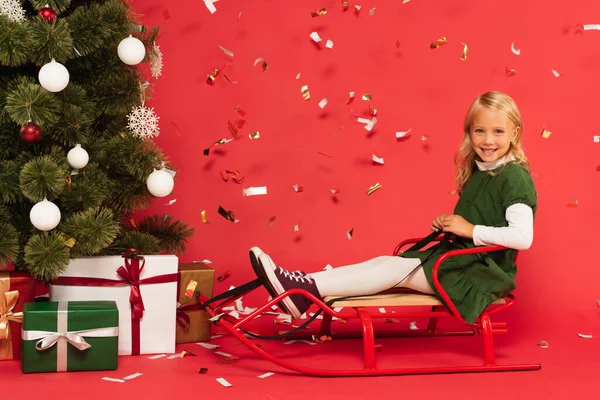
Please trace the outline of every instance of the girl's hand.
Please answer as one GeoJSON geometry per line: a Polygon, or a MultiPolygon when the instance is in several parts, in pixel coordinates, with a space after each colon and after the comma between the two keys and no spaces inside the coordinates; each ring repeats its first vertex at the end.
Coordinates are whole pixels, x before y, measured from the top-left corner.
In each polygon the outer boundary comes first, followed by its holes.
{"type": "Polygon", "coordinates": [[[434,219],[432,222],[431,229],[433,231],[439,231],[443,230],[443,223],[444,219],[448,217],[450,215],[446,214],[442,214],[434,219]]]}
{"type": "Polygon", "coordinates": [[[442,219],[443,232],[447,232],[452,233],[458,236],[471,239],[473,238],[474,225],[465,220],[462,216],[456,215],[445,215],[442,219]]]}

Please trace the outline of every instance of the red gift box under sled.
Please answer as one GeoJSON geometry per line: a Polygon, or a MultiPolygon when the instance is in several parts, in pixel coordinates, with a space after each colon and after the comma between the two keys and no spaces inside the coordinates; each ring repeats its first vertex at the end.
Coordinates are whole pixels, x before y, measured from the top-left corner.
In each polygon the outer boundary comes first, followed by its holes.
{"type": "MultiPolygon", "coordinates": [[[[291,289],[279,295],[241,320],[237,320],[222,311],[224,307],[230,305],[256,286],[226,299],[216,306],[208,304],[205,308],[211,318],[217,319],[214,323],[223,328],[257,354],[282,367],[308,375],[337,377],[346,376],[406,375],[448,373],[489,372],[540,370],[541,364],[497,364],[495,359],[494,344],[494,336],[507,334],[506,322],[492,322],[493,315],[514,305],[515,301],[514,293],[496,301],[485,309],[472,325],[467,323],[460,314],[438,280],[438,269],[446,259],[462,255],[505,250],[504,246],[482,246],[480,247],[447,251],[436,260],[432,271],[434,284],[447,307],[434,296],[413,292],[396,292],[342,299],[334,303],[336,307],[344,307],[343,311],[337,312],[327,303],[339,296],[329,296],[322,300],[301,289],[291,289]],[[333,317],[348,320],[358,319],[362,325],[362,333],[364,357],[364,368],[343,370],[325,369],[318,369],[295,364],[288,359],[282,359],[265,351],[244,335],[269,336],[251,327],[252,321],[258,316],[280,302],[284,298],[295,294],[303,295],[308,298],[322,310],[324,314],[319,332],[303,330],[301,334],[288,335],[287,339],[310,339],[315,335],[332,337],[333,339],[359,337],[356,333],[348,332],[332,335],[331,324],[333,317]],[[377,368],[375,353],[375,337],[478,336],[483,336],[483,363],[479,365],[427,367],[413,367],[390,369],[377,368]],[[374,320],[389,318],[418,318],[425,317],[430,319],[427,328],[422,330],[385,330],[385,332],[375,332],[373,325],[374,320]],[[465,327],[457,330],[443,330],[438,327],[438,320],[445,317],[454,318],[465,327]],[[403,307],[402,311],[371,314],[372,307],[403,307]],[[415,307],[430,307],[430,311],[410,311],[415,307]]],[[[403,240],[394,251],[394,255],[399,255],[404,246],[419,242],[422,238],[403,240]]],[[[209,299],[201,295],[200,301],[204,303],[209,299]]]]}

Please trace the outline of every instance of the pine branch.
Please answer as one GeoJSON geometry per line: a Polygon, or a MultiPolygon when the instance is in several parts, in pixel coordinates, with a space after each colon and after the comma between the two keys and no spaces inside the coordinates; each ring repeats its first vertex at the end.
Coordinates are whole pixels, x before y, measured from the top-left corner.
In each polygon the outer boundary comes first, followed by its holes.
{"type": "Polygon", "coordinates": [[[71,213],[85,210],[85,209],[98,207],[113,193],[114,187],[114,183],[110,181],[107,175],[94,164],[88,164],[84,169],[80,170],[78,174],[71,177],[71,186],[66,189],[61,197],[61,203],[65,211],[71,213]]]}
{"type": "Polygon", "coordinates": [[[68,23],[65,19],[57,18],[51,23],[49,23],[38,16],[35,21],[29,25],[30,33],[30,49],[31,59],[34,64],[41,66],[49,62],[53,59],[61,63],[65,63],[70,57],[73,52],[73,40],[71,36],[68,23]]]}
{"type": "Polygon", "coordinates": [[[58,14],[62,13],[67,10],[72,1],[69,0],[29,0],[30,2],[37,11],[44,7],[48,6],[54,10],[58,14]]]}
{"type": "Polygon", "coordinates": [[[141,221],[138,225],[140,232],[144,232],[150,234],[158,239],[160,244],[160,249],[169,253],[176,254],[185,252],[187,241],[194,233],[194,228],[179,220],[174,220],[169,216],[154,215],[147,217],[141,221]]]}
{"type": "Polygon", "coordinates": [[[17,85],[15,89],[11,90],[6,97],[6,104],[5,109],[13,122],[22,125],[30,121],[30,120],[44,128],[45,125],[49,125],[57,123],[59,119],[59,101],[50,93],[37,84],[24,82],[17,85]],[[30,115],[28,112],[28,105],[30,108],[30,115]]]}
{"type": "Polygon", "coordinates": [[[25,252],[24,261],[26,262],[29,273],[35,278],[48,281],[56,277],[66,269],[69,261],[69,249],[66,245],[65,240],[58,232],[44,233],[33,235],[25,247],[25,252]]]}
{"type": "Polygon", "coordinates": [[[30,39],[26,24],[19,23],[10,21],[6,16],[0,16],[0,64],[8,66],[20,66],[28,61],[29,53],[29,45],[30,39]]]}
{"type": "Polygon", "coordinates": [[[122,254],[129,249],[133,248],[147,255],[152,254],[157,254],[160,250],[160,244],[157,238],[149,234],[137,231],[130,231],[117,238],[108,250],[108,254],[122,254]]]}
{"type": "Polygon", "coordinates": [[[115,239],[120,230],[119,224],[115,219],[113,213],[110,209],[96,207],[72,215],[66,219],[61,228],[64,233],[76,239],[76,243],[71,250],[71,255],[75,257],[93,255],[98,253],[110,245],[115,239]]]}
{"type": "Polygon", "coordinates": [[[0,163],[0,203],[9,204],[19,201],[22,197],[19,187],[19,175],[20,169],[18,165],[15,161],[5,161],[0,163]]]}
{"type": "Polygon", "coordinates": [[[16,140],[16,137],[19,133],[19,126],[11,122],[7,124],[0,124],[0,160],[6,160],[15,158],[19,154],[24,151],[28,150],[28,145],[21,140],[16,140]]]}
{"type": "Polygon", "coordinates": [[[59,196],[62,192],[66,183],[65,179],[68,175],[68,169],[56,163],[52,156],[46,155],[34,159],[25,164],[20,173],[20,187],[23,194],[30,200],[37,203],[45,198],[51,200],[59,196]]]}
{"type": "Polygon", "coordinates": [[[0,268],[4,267],[10,262],[14,261],[17,257],[19,246],[18,238],[18,234],[16,230],[13,226],[8,223],[4,222],[0,222],[0,268]]]}

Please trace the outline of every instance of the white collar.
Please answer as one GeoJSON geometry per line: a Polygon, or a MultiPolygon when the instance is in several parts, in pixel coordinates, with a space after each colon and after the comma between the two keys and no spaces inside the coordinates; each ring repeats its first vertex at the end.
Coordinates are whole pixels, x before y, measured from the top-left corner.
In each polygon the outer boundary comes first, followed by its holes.
{"type": "Polygon", "coordinates": [[[485,162],[476,160],[475,161],[479,170],[483,171],[487,171],[495,169],[501,166],[505,163],[515,160],[515,158],[513,154],[512,153],[507,156],[506,155],[498,160],[494,161],[485,162]]]}

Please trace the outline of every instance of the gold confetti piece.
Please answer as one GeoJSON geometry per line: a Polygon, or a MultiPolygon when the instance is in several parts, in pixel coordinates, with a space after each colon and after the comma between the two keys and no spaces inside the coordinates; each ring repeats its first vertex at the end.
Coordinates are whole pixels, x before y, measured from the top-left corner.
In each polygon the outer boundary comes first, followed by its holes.
{"type": "Polygon", "coordinates": [[[334,44],[333,41],[328,39],[326,43],[326,46],[325,47],[330,49],[332,48],[334,44]]]}
{"type": "Polygon", "coordinates": [[[380,189],[381,188],[381,184],[379,182],[369,188],[366,192],[367,195],[370,195],[374,192],[380,189]]]}
{"type": "Polygon", "coordinates": [[[238,114],[242,116],[246,116],[247,114],[238,104],[234,109],[238,114]]]}
{"type": "Polygon", "coordinates": [[[322,109],[328,104],[328,100],[327,98],[323,98],[318,104],[318,106],[322,109]]]}
{"type": "Polygon", "coordinates": [[[363,94],[362,96],[362,100],[370,100],[368,101],[372,100],[372,98],[371,94],[363,94]]]}
{"type": "Polygon", "coordinates": [[[588,339],[592,339],[593,337],[593,335],[592,334],[588,334],[578,333],[578,336],[582,338],[588,339]]]}
{"type": "Polygon", "coordinates": [[[338,317],[337,321],[344,324],[347,324],[348,320],[347,319],[339,318],[338,317]]]}
{"type": "Polygon", "coordinates": [[[310,99],[310,94],[308,89],[308,85],[304,85],[301,89],[301,91],[303,98],[305,101],[309,101],[310,99]]]}
{"type": "Polygon", "coordinates": [[[342,6],[343,8],[347,8],[349,4],[349,1],[345,0],[342,0],[342,6]]]}
{"type": "Polygon", "coordinates": [[[227,55],[231,57],[234,57],[234,53],[231,51],[220,45],[217,46],[227,55]]]}
{"type": "Polygon", "coordinates": [[[323,8],[321,9],[311,13],[312,18],[322,16],[327,14],[327,12],[325,8],[323,8]]]}
{"type": "Polygon", "coordinates": [[[70,189],[72,181],[72,180],[71,176],[67,176],[65,179],[65,181],[67,185],[68,188],[70,189]]]}
{"type": "Polygon", "coordinates": [[[468,50],[468,45],[465,43],[460,42],[463,44],[464,48],[463,47],[463,52],[461,58],[462,61],[466,61],[469,48],[468,50]]]}
{"type": "Polygon", "coordinates": [[[240,82],[238,81],[232,81],[225,73],[224,76],[226,79],[228,81],[233,84],[236,84],[240,82]]]}
{"type": "Polygon", "coordinates": [[[294,184],[296,185],[293,185],[294,190],[297,192],[303,192],[303,187],[298,185],[299,184],[294,184]]]}
{"type": "Polygon", "coordinates": [[[372,161],[381,165],[384,165],[384,159],[379,157],[374,154],[372,154],[372,161]]]}
{"type": "Polygon", "coordinates": [[[577,199],[575,196],[572,203],[567,204],[567,207],[572,208],[576,208],[578,205],[579,204],[577,199]]]}
{"type": "Polygon", "coordinates": [[[235,222],[233,211],[228,211],[223,208],[224,207],[219,206],[218,213],[222,216],[228,220],[232,222],[235,222]]]}
{"type": "Polygon", "coordinates": [[[202,222],[205,224],[207,224],[206,211],[207,210],[202,210],[201,213],[202,222]]]}
{"type": "Polygon", "coordinates": [[[60,236],[65,240],[65,245],[70,248],[71,248],[75,245],[76,241],[76,239],[62,232],[60,232],[60,236]]]}
{"type": "Polygon", "coordinates": [[[322,40],[319,35],[316,31],[314,31],[309,35],[312,40],[316,43],[321,42],[319,41],[323,41],[322,40]]]}
{"type": "Polygon", "coordinates": [[[331,189],[332,194],[338,194],[340,193],[340,189],[331,189]]]}
{"type": "Polygon", "coordinates": [[[230,273],[227,271],[221,275],[218,278],[217,276],[217,281],[220,282],[224,281],[226,279],[230,276],[230,273]]]}
{"type": "Polygon", "coordinates": [[[274,223],[276,219],[276,216],[274,216],[270,218],[269,221],[269,226],[272,227],[274,226],[274,223]]]}
{"type": "Polygon", "coordinates": [[[265,60],[266,59],[262,57],[258,57],[254,62],[254,68],[259,62],[263,63],[261,64],[263,72],[267,69],[268,66],[265,60]]]}
{"type": "Polygon", "coordinates": [[[353,235],[353,229],[355,228],[351,228],[351,229],[347,231],[347,236],[348,240],[351,240],[353,235]]]}
{"type": "Polygon", "coordinates": [[[400,40],[396,40],[395,44],[397,49],[399,49],[401,45],[401,44],[400,40]]]}
{"type": "Polygon", "coordinates": [[[231,355],[222,360],[218,360],[217,363],[220,364],[225,364],[234,363],[238,361],[240,357],[231,355]]]}
{"type": "Polygon", "coordinates": [[[258,139],[260,138],[260,134],[257,130],[256,132],[252,132],[249,134],[249,138],[252,139],[258,139]]]}
{"type": "Polygon", "coordinates": [[[521,51],[520,49],[516,49],[514,40],[511,45],[511,49],[512,53],[514,53],[516,55],[520,55],[521,51]]]}
{"type": "Polygon", "coordinates": [[[369,16],[373,16],[375,12],[375,8],[371,8],[373,9],[370,9],[369,14],[369,16]]]}
{"type": "Polygon", "coordinates": [[[552,132],[545,129],[545,125],[542,129],[541,136],[546,139],[548,139],[550,136],[552,132]]]}
{"type": "Polygon", "coordinates": [[[377,114],[377,110],[374,105],[375,104],[371,104],[370,103],[369,108],[373,117],[374,116],[377,114]]]}
{"type": "Polygon", "coordinates": [[[185,296],[191,299],[193,296],[198,282],[194,280],[190,280],[190,281],[187,286],[185,292],[185,296]]]}
{"type": "Polygon", "coordinates": [[[165,20],[168,20],[170,18],[170,14],[168,10],[166,9],[164,10],[163,11],[163,16],[165,20]]]}
{"type": "Polygon", "coordinates": [[[448,43],[446,37],[443,37],[429,44],[430,48],[433,49],[437,48],[448,43]]]}
{"type": "Polygon", "coordinates": [[[209,84],[213,84],[216,78],[216,77],[220,72],[221,71],[217,68],[214,68],[207,76],[207,81],[209,84]]]}
{"type": "Polygon", "coordinates": [[[129,221],[131,226],[136,229],[138,228],[136,223],[135,219],[131,218],[133,219],[129,219],[131,220],[129,221]]]}
{"type": "Polygon", "coordinates": [[[537,343],[537,347],[538,346],[543,349],[547,349],[549,346],[548,342],[543,340],[537,343]]]}

